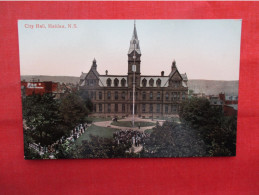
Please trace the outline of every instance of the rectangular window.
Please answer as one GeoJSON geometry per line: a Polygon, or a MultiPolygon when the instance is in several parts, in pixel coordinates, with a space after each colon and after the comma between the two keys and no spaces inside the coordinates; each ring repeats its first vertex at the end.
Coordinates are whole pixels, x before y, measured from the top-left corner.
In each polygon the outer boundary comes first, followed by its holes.
{"type": "Polygon", "coordinates": [[[153,105],[151,103],[149,107],[149,112],[152,113],[153,111],[153,105]]]}
{"type": "Polygon", "coordinates": [[[111,92],[107,92],[107,99],[111,99],[111,92]]]}
{"type": "Polygon", "coordinates": [[[94,93],[95,92],[91,91],[90,96],[91,99],[95,98],[94,97],[94,93]]]}
{"type": "Polygon", "coordinates": [[[157,113],[160,113],[160,104],[157,104],[157,111],[156,109],[157,113]]]}
{"type": "Polygon", "coordinates": [[[115,104],[115,112],[118,112],[118,104],[115,104]]]}
{"type": "Polygon", "coordinates": [[[166,93],[165,98],[167,100],[169,100],[169,93],[166,93]]]}
{"type": "Polygon", "coordinates": [[[146,98],[146,92],[143,92],[142,95],[142,99],[145,100],[146,98]]]}
{"type": "Polygon", "coordinates": [[[96,104],[94,104],[93,109],[94,112],[96,112],[96,104]]]}
{"type": "Polygon", "coordinates": [[[166,103],[165,108],[165,113],[168,113],[168,105],[166,103]]]}
{"type": "Polygon", "coordinates": [[[99,100],[102,100],[102,92],[99,92],[99,100]]]}
{"type": "Polygon", "coordinates": [[[182,100],[185,100],[185,93],[182,93],[182,100]]]}
{"type": "Polygon", "coordinates": [[[122,112],[125,112],[125,104],[122,104],[122,112]]]}
{"type": "Polygon", "coordinates": [[[124,101],[125,99],[125,92],[123,91],[121,96],[124,101]]]}
{"type": "Polygon", "coordinates": [[[177,110],[177,105],[172,105],[172,112],[176,112],[177,110]]]}
{"type": "Polygon", "coordinates": [[[102,104],[99,104],[99,112],[102,112],[102,104]]]}
{"type": "Polygon", "coordinates": [[[177,92],[174,92],[173,95],[173,100],[177,100],[177,92]]]}
{"type": "Polygon", "coordinates": [[[144,104],[142,104],[142,112],[145,113],[146,109],[145,107],[147,106],[144,104]]]}
{"type": "Polygon", "coordinates": [[[153,98],[153,94],[154,93],[150,92],[150,100],[154,99],[153,98]]]}
{"type": "Polygon", "coordinates": [[[158,92],[157,95],[157,100],[160,100],[160,92],[158,92]]]}
{"type": "Polygon", "coordinates": [[[116,90],[115,95],[115,100],[118,100],[118,92],[116,90]]]}
{"type": "Polygon", "coordinates": [[[112,112],[111,111],[111,104],[108,104],[108,113],[112,112]]]}

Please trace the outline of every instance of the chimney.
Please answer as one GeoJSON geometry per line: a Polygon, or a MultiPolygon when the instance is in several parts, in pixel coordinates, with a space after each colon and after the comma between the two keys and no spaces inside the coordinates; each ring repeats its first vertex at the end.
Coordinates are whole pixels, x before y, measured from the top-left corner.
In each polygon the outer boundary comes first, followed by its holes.
{"type": "Polygon", "coordinates": [[[105,71],[106,75],[108,75],[108,70],[105,71]]]}
{"type": "Polygon", "coordinates": [[[162,71],[161,74],[162,78],[164,75],[164,71],[162,71]]]}

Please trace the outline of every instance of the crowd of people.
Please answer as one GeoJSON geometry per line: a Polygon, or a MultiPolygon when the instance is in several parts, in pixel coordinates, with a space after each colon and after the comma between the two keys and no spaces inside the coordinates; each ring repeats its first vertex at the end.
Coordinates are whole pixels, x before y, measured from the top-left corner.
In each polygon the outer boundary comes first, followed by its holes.
{"type": "Polygon", "coordinates": [[[148,136],[148,134],[146,134],[143,132],[141,132],[136,130],[132,130],[128,129],[130,130],[123,130],[117,131],[113,133],[113,137],[118,145],[120,144],[124,144],[131,143],[131,145],[137,147],[144,144],[144,138],[148,136]]]}
{"type": "Polygon", "coordinates": [[[56,153],[58,150],[60,144],[69,144],[79,138],[85,131],[88,126],[86,122],[85,124],[80,124],[77,126],[72,130],[71,131],[70,136],[66,138],[67,137],[63,136],[58,140],[52,144],[47,146],[43,146],[43,147],[39,144],[34,143],[29,145],[29,147],[33,148],[35,150],[41,155],[47,153],[56,153]]]}

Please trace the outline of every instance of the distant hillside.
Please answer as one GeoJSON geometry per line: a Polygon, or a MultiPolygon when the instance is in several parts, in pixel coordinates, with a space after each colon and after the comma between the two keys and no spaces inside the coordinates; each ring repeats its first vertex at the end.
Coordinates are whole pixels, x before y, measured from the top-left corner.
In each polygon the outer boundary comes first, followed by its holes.
{"type": "Polygon", "coordinates": [[[21,77],[21,81],[23,80],[28,81],[32,81],[33,77],[36,82],[38,80],[43,81],[49,81],[58,82],[69,83],[73,83],[75,84],[79,82],[79,77],[69,76],[53,76],[37,75],[22,75],[21,77]]]}
{"type": "Polygon", "coordinates": [[[228,95],[238,95],[238,88],[239,84],[238,81],[227,81],[209,80],[189,80],[188,85],[189,89],[194,91],[194,93],[204,93],[207,95],[214,95],[218,94],[222,92],[228,95]]]}
{"type": "MultiPolygon", "coordinates": [[[[228,95],[238,95],[238,81],[228,81],[208,80],[189,80],[188,82],[189,90],[193,90],[195,94],[196,93],[204,93],[207,95],[214,95],[218,94],[222,92],[226,93],[228,95]]],[[[32,81],[32,78],[36,79],[34,80],[47,81],[59,82],[68,83],[73,83],[75,84],[79,82],[79,77],[67,76],[50,76],[38,75],[40,76],[34,75],[24,75],[26,76],[21,76],[21,80],[30,81],[32,81]]]]}

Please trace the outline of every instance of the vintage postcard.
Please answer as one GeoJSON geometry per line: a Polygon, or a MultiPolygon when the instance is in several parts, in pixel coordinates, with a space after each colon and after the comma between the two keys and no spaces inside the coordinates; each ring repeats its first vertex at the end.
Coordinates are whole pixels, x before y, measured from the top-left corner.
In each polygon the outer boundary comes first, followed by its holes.
{"type": "Polygon", "coordinates": [[[220,20],[19,20],[18,23],[23,121],[24,143],[24,159],[102,158],[187,157],[236,156],[236,143],[238,100],[238,89],[241,31],[242,20],[234,19],[220,20]]]}

